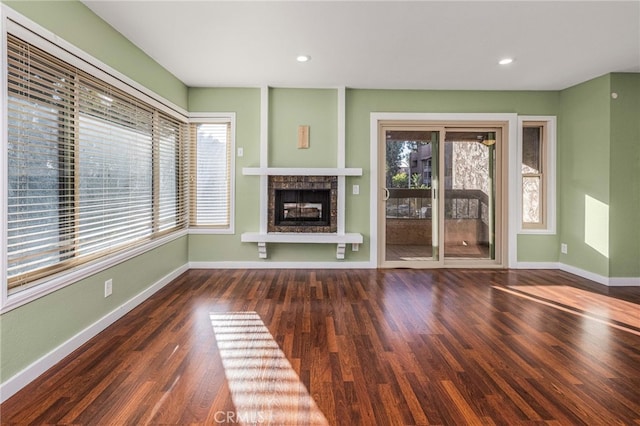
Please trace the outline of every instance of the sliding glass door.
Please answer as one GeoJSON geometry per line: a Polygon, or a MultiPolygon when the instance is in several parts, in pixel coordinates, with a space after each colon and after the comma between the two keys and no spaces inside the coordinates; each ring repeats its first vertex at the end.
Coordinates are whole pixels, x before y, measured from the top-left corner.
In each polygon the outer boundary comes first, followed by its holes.
{"type": "Polygon", "coordinates": [[[381,128],[384,139],[383,165],[385,172],[381,184],[383,189],[382,193],[383,209],[380,217],[384,218],[381,232],[383,243],[379,254],[387,267],[420,267],[427,263],[436,264],[440,262],[442,257],[439,241],[440,230],[438,218],[440,211],[438,202],[439,152],[443,132],[441,128],[425,126],[395,126],[391,125],[381,128]]]}
{"type": "Polygon", "coordinates": [[[444,153],[444,253],[445,258],[470,259],[495,259],[495,155],[496,131],[479,130],[447,130],[445,138],[444,153]]]}
{"type": "Polygon", "coordinates": [[[502,128],[493,125],[458,127],[415,122],[380,123],[379,130],[380,145],[379,158],[380,175],[379,182],[379,266],[384,267],[402,267],[487,266],[499,264],[501,226],[500,203],[500,169],[496,166],[501,144],[502,128]]]}

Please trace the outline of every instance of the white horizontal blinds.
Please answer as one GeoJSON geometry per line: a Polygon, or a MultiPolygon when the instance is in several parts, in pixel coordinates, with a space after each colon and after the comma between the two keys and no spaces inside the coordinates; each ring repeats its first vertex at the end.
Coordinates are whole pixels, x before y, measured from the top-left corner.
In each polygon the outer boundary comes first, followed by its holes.
{"type": "Polygon", "coordinates": [[[153,150],[152,131],[153,113],[152,109],[126,94],[84,75],[79,78],[79,104],[78,127],[79,158],[78,162],[79,192],[78,237],[78,257],[105,250],[111,250],[148,236],[152,233],[153,205],[153,150]]]}
{"type": "Polygon", "coordinates": [[[204,123],[193,125],[195,129],[195,157],[192,163],[192,171],[195,175],[195,193],[191,191],[194,197],[193,204],[195,212],[195,226],[228,227],[230,222],[230,148],[231,142],[230,133],[231,127],[229,122],[221,123],[204,123]]]}
{"type": "Polygon", "coordinates": [[[7,41],[8,85],[7,97],[8,179],[8,207],[7,274],[19,286],[26,279],[40,277],[35,271],[45,271],[67,259],[73,248],[74,157],[75,153],[73,112],[75,108],[75,71],[63,63],[14,37],[9,36],[7,41]]]}
{"type": "Polygon", "coordinates": [[[10,288],[14,291],[45,276],[150,239],[162,233],[186,226],[184,198],[186,164],[181,163],[186,124],[159,111],[133,96],[65,63],[8,33],[8,205],[7,268],[10,288]]]}
{"type": "Polygon", "coordinates": [[[159,165],[158,192],[158,227],[161,232],[178,226],[182,227],[186,225],[186,213],[187,209],[185,197],[186,174],[187,168],[181,150],[181,141],[186,140],[186,125],[164,114],[158,114],[157,129],[158,151],[157,156],[159,165]]]}

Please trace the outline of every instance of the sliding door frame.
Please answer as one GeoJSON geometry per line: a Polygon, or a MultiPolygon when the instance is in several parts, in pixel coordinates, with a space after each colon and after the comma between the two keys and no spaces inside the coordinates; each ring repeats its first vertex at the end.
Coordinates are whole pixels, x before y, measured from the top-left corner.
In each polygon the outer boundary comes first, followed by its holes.
{"type": "Polygon", "coordinates": [[[370,166],[371,170],[370,183],[370,210],[371,214],[370,231],[370,257],[372,266],[380,267],[379,247],[383,239],[379,232],[380,214],[380,202],[383,191],[379,184],[380,174],[385,172],[380,169],[380,124],[390,122],[412,125],[422,124],[428,126],[454,128],[474,126],[483,127],[500,127],[502,131],[502,156],[498,173],[502,189],[502,202],[496,207],[500,212],[502,222],[500,235],[496,234],[501,248],[500,253],[496,253],[496,262],[478,262],[452,261],[444,262],[441,266],[436,263],[433,267],[477,267],[510,268],[515,267],[517,260],[517,240],[516,235],[517,223],[517,195],[516,191],[517,175],[517,114],[505,113],[383,113],[373,112],[370,116],[370,166]]]}
{"type": "Polygon", "coordinates": [[[377,187],[385,192],[386,165],[386,132],[395,130],[421,132],[438,132],[437,150],[432,152],[437,164],[435,168],[438,172],[434,177],[438,184],[431,188],[432,213],[432,249],[437,248],[438,252],[437,256],[422,260],[387,260],[386,255],[387,250],[386,215],[387,200],[379,198],[377,203],[378,223],[377,233],[378,237],[378,255],[377,266],[383,268],[439,268],[444,267],[443,235],[444,231],[444,221],[437,218],[443,218],[442,188],[442,166],[440,162],[444,152],[445,132],[444,126],[418,121],[399,121],[379,120],[378,125],[378,170],[383,171],[378,176],[377,187]]]}

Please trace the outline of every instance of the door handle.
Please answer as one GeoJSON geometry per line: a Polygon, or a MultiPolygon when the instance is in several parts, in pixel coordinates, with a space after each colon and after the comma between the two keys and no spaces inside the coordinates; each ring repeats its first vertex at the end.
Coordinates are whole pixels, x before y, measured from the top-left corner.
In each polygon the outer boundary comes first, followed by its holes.
{"type": "Polygon", "coordinates": [[[388,188],[384,187],[386,188],[383,188],[385,192],[385,194],[383,198],[383,201],[387,201],[390,197],[390,193],[388,189],[388,188]]]}

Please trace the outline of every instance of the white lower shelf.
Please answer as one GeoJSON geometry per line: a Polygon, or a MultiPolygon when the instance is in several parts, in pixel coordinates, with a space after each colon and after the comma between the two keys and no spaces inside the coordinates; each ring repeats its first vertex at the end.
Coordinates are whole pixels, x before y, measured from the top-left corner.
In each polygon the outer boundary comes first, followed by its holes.
{"type": "Polygon", "coordinates": [[[337,250],[336,255],[337,259],[344,259],[346,244],[352,244],[352,249],[357,252],[359,245],[363,243],[363,238],[362,234],[356,233],[334,234],[336,233],[243,233],[241,236],[241,242],[253,242],[258,244],[259,258],[267,258],[266,243],[295,243],[328,244],[337,244],[337,250]]]}

